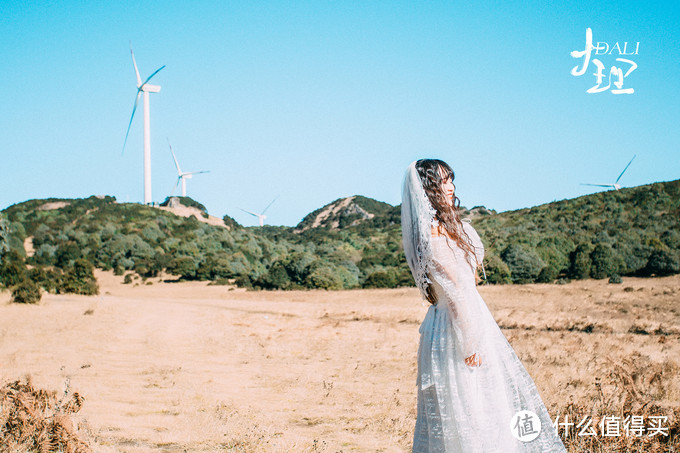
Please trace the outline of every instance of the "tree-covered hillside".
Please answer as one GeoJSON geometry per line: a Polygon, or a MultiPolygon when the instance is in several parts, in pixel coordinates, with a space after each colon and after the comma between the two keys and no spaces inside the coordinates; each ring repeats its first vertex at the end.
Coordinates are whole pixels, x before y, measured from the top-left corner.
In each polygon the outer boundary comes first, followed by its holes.
{"type": "MultiPolygon", "coordinates": [[[[0,281],[3,285],[35,295],[36,287],[55,292],[97,293],[91,268],[112,269],[118,274],[136,274],[143,279],[155,277],[209,280],[262,289],[392,287],[413,284],[401,247],[400,208],[361,196],[355,196],[335,201],[306,216],[296,228],[284,227],[243,228],[226,215],[224,220],[228,227],[211,225],[148,206],[117,202],[112,196],[70,200],[55,199],[33,200],[11,206],[3,211],[5,220],[0,219],[0,281]]],[[[680,272],[680,180],[599,193],[525,209],[500,213],[481,207],[462,209],[461,217],[470,217],[486,246],[485,268],[489,283],[551,282],[560,279],[602,278],[626,275],[666,275],[680,272]]],[[[203,206],[191,199],[181,199],[184,206],[203,206]]]]}
{"type": "Polygon", "coordinates": [[[474,224],[484,241],[489,260],[487,272],[492,282],[549,282],[559,278],[603,278],[618,275],[635,275],[642,276],[675,274],[680,272],[680,180],[630,188],[606,191],[573,199],[550,203],[527,209],[506,212],[496,215],[479,217],[474,224]]]}
{"type": "MultiPolygon", "coordinates": [[[[241,286],[260,288],[314,288],[337,289],[362,287],[371,284],[367,273],[383,267],[379,265],[359,265],[365,252],[369,257],[378,244],[390,240],[390,255],[398,255],[397,235],[371,231],[372,236],[358,239],[352,243],[312,230],[306,234],[296,235],[291,228],[242,228],[226,215],[230,228],[210,225],[191,218],[178,217],[170,212],[147,206],[127,203],[119,204],[111,197],[91,197],[86,199],[65,200],[59,199],[32,200],[12,206],[3,211],[9,223],[8,250],[0,266],[1,283],[14,289],[20,284],[34,284],[52,292],[96,293],[97,289],[93,284],[92,268],[111,269],[118,275],[136,274],[145,279],[169,274],[184,279],[212,280],[221,283],[231,281],[241,286]],[[74,281],[76,273],[82,282],[74,281]]],[[[389,262],[390,269],[399,263],[389,262]]]]}

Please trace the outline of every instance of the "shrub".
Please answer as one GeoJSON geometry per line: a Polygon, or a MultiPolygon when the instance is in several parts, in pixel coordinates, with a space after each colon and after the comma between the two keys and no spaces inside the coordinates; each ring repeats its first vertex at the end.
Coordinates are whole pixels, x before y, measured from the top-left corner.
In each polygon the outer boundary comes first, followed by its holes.
{"type": "Polygon", "coordinates": [[[636,245],[622,253],[625,267],[625,273],[630,274],[643,273],[651,255],[652,251],[649,247],[641,245],[636,245]]]}
{"type": "Polygon", "coordinates": [[[142,237],[147,240],[153,242],[157,242],[164,238],[164,235],[156,224],[152,224],[146,226],[141,233],[142,237]]]}
{"type": "Polygon", "coordinates": [[[32,258],[32,262],[38,264],[52,265],[55,264],[55,258],[58,247],[54,245],[48,243],[44,243],[38,246],[33,257],[32,258]]]}
{"type": "Polygon", "coordinates": [[[680,232],[673,230],[666,230],[661,236],[661,240],[671,249],[680,250],[680,232]]]}
{"type": "Polygon", "coordinates": [[[99,294],[99,287],[93,273],[93,267],[91,263],[85,259],[81,258],[76,260],[71,268],[67,270],[64,276],[64,280],[58,292],[85,295],[94,295],[99,294]]]}
{"type": "Polygon", "coordinates": [[[611,284],[620,284],[623,282],[621,276],[617,274],[615,274],[610,277],[608,282],[611,284]]]}
{"type": "Polygon", "coordinates": [[[12,287],[27,279],[27,272],[23,257],[14,250],[11,250],[3,255],[3,259],[0,265],[0,283],[7,287],[12,287]]]}
{"type": "Polygon", "coordinates": [[[250,276],[244,274],[239,276],[235,278],[234,283],[236,285],[241,288],[253,289],[253,282],[250,276]]]}
{"type": "Polygon", "coordinates": [[[16,303],[34,304],[41,300],[41,294],[40,289],[31,279],[26,279],[22,281],[12,289],[12,301],[16,303]]]}
{"type": "Polygon", "coordinates": [[[171,260],[166,271],[174,275],[178,275],[184,279],[195,279],[197,266],[195,261],[193,257],[187,256],[180,256],[171,260]]]}
{"type": "Polygon", "coordinates": [[[285,265],[282,261],[275,261],[266,273],[256,280],[253,284],[255,286],[264,289],[290,289],[293,285],[285,265]]]}
{"type": "Polygon", "coordinates": [[[596,245],[591,254],[591,264],[590,275],[596,279],[602,279],[618,273],[624,265],[622,260],[608,244],[600,243],[596,245]]]}
{"type": "Polygon", "coordinates": [[[60,244],[55,254],[56,263],[57,267],[66,268],[70,266],[78,259],[82,257],[82,251],[76,242],[72,241],[68,241],[68,242],[60,244]]]}
{"type": "Polygon", "coordinates": [[[680,272],[680,260],[677,253],[665,250],[654,250],[650,256],[646,268],[646,272],[650,274],[654,274],[659,276],[675,274],[680,272]]]}
{"type": "Polygon", "coordinates": [[[538,276],[545,265],[543,261],[536,253],[517,244],[511,244],[502,251],[501,258],[507,264],[510,271],[510,277],[514,283],[529,283],[534,281],[538,276]]]}
{"type": "Polygon", "coordinates": [[[536,279],[537,282],[542,283],[550,283],[557,279],[559,274],[559,270],[554,263],[549,263],[543,268],[536,279]]]}
{"type": "MultiPolygon", "coordinates": [[[[335,270],[334,269],[335,274],[339,277],[342,282],[342,287],[346,289],[358,287],[359,285],[359,281],[360,271],[354,263],[350,261],[347,261],[340,264],[334,266],[335,270]]],[[[402,286],[399,281],[397,286],[402,286]]],[[[408,275],[410,279],[410,270],[408,275]]]]}
{"type": "Polygon", "coordinates": [[[570,277],[577,279],[585,279],[589,277],[591,272],[592,262],[591,257],[592,245],[588,243],[583,243],[578,245],[574,251],[570,255],[570,277]]]}
{"type": "Polygon", "coordinates": [[[487,253],[484,259],[484,271],[485,271],[488,283],[497,284],[507,284],[512,283],[510,276],[510,271],[508,266],[501,258],[496,255],[487,253]]]}
{"type": "Polygon", "coordinates": [[[36,266],[27,272],[30,279],[37,285],[52,294],[57,294],[63,283],[63,273],[61,269],[57,268],[46,268],[42,266],[36,266]]]}
{"type": "Polygon", "coordinates": [[[307,277],[311,270],[310,267],[317,260],[311,253],[305,252],[294,252],[284,259],[283,263],[290,280],[297,285],[302,285],[306,282],[307,277]]]}
{"type": "Polygon", "coordinates": [[[9,250],[9,233],[10,235],[9,223],[0,212],[0,266],[2,263],[2,258],[5,253],[9,250]]]}
{"type": "Polygon", "coordinates": [[[338,290],[343,288],[343,280],[338,274],[338,270],[335,266],[318,263],[306,278],[306,286],[309,288],[314,288],[330,290],[338,290]]]}
{"type": "Polygon", "coordinates": [[[224,224],[231,229],[236,229],[241,228],[241,225],[234,219],[228,215],[224,215],[223,220],[224,224]]]}
{"type": "Polygon", "coordinates": [[[364,282],[363,287],[366,288],[392,288],[397,286],[397,273],[392,270],[380,270],[372,273],[368,276],[364,282]]]}
{"type": "Polygon", "coordinates": [[[234,275],[242,275],[247,274],[251,267],[250,264],[245,256],[242,252],[239,252],[229,255],[228,260],[228,268],[232,271],[234,275]]]}

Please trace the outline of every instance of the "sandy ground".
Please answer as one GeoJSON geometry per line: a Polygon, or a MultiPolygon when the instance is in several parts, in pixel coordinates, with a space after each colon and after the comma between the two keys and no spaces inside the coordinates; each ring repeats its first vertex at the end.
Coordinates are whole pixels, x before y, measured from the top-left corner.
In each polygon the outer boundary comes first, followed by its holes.
{"type": "Polygon", "coordinates": [[[194,207],[190,207],[182,205],[171,207],[164,206],[157,208],[159,209],[170,212],[178,216],[190,218],[192,216],[201,222],[211,224],[211,225],[223,227],[229,229],[224,223],[223,219],[210,215],[209,214],[207,218],[203,216],[203,214],[200,209],[194,207]]]}
{"type": "MultiPolygon", "coordinates": [[[[98,271],[102,295],[93,297],[44,295],[39,306],[10,304],[8,292],[0,293],[0,379],[2,383],[30,374],[35,386],[59,391],[67,384],[86,398],[78,421],[96,451],[354,451],[409,451],[415,416],[416,359],[419,324],[427,309],[415,289],[338,291],[254,292],[193,282],[122,285],[122,278],[98,271]]],[[[479,290],[537,386],[551,414],[568,401],[586,397],[596,375],[606,373],[607,367],[638,352],[655,363],[676,362],[680,356],[680,276],[654,279],[626,278],[620,286],[601,281],[582,281],[561,285],[485,286],[479,290]],[[632,326],[648,331],[661,328],[658,334],[629,333],[632,326]]],[[[668,383],[670,400],[680,395],[680,382],[668,383]]]]}

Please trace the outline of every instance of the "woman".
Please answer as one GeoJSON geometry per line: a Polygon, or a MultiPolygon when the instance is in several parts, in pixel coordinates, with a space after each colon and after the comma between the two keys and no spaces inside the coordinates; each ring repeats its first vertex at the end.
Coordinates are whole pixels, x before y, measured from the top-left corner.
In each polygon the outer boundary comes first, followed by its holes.
{"type": "Polygon", "coordinates": [[[423,297],[431,303],[420,329],[421,338],[418,353],[418,406],[413,448],[413,452],[562,452],[567,451],[552,425],[552,421],[532,380],[497,325],[476,288],[476,272],[483,259],[484,249],[478,234],[469,223],[461,221],[458,214],[459,200],[455,195],[454,174],[450,166],[441,160],[424,159],[410,164],[404,181],[402,207],[402,230],[405,254],[411,271],[423,297]],[[533,412],[517,415],[521,411],[533,412]]]}

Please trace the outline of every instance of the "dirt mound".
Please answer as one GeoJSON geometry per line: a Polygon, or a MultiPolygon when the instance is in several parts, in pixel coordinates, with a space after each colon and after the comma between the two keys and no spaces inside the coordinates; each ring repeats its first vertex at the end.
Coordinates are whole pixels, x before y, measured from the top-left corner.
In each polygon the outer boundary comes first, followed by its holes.
{"type": "Polygon", "coordinates": [[[188,218],[193,216],[199,221],[205,223],[230,229],[226,224],[225,226],[223,219],[210,215],[205,217],[203,212],[199,208],[183,205],[178,202],[170,206],[162,206],[158,208],[167,211],[179,216],[188,218]]]}
{"type": "Polygon", "coordinates": [[[69,202],[62,201],[59,201],[55,202],[48,202],[40,206],[38,209],[43,211],[60,209],[69,205],[71,203],[69,202]]]}

